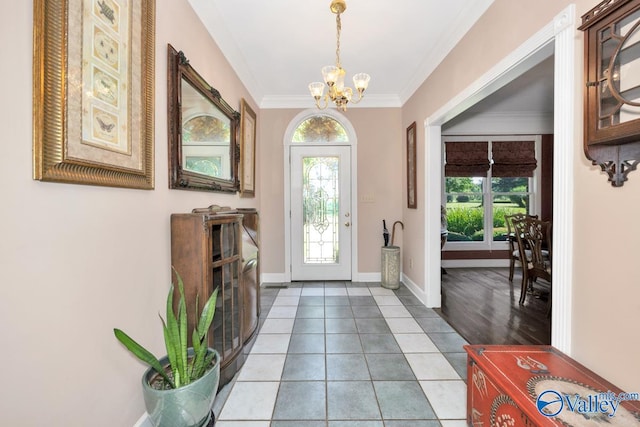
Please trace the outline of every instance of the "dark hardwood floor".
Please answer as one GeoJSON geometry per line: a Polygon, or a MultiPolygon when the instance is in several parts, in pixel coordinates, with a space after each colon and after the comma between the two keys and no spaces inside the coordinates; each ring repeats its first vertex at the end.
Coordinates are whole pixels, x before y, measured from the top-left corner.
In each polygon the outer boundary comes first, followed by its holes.
{"type": "Polygon", "coordinates": [[[550,344],[551,319],[547,315],[547,306],[546,295],[537,297],[529,294],[524,305],[520,306],[518,302],[520,295],[521,273],[517,266],[513,282],[508,281],[509,268],[450,268],[442,276],[442,308],[436,310],[449,324],[471,344],[535,344],[550,344]]]}

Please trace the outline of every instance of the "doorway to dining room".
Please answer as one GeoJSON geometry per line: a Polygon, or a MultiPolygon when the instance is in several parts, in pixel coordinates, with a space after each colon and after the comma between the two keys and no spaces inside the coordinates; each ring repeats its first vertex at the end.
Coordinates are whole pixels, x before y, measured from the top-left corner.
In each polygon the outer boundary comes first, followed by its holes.
{"type": "Polygon", "coordinates": [[[546,310],[550,287],[536,283],[534,296],[531,288],[523,305],[519,304],[523,278],[521,262],[515,262],[513,275],[509,274],[509,258],[512,252],[518,253],[517,242],[510,242],[506,221],[510,214],[534,215],[547,221],[553,221],[553,87],[554,59],[551,55],[516,79],[442,126],[443,151],[447,166],[443,179],[444,194],[442,199],[447,213],[448,225],[448,238],[442,253],[442,264],[448,274],[442,275],[441,286],[442,303],[438,313],[472,344],[551,344],[551,319],[546,310]],[[478,156],[489,163],[479,172],[464,165],[456,166],[458,147],[468,150],[470,144],[483,147],[484,152],[478,152],[478,156]],[[503,158],[506,149],[509,159],[503,158]]]}
{"type": "Polygon", "coordinates": [[[575,5],[570,5],[537,33],[461,93],[425,120],[425,169],[433,171],[425,179],[425,298],[428,306],[437,307],[441,305],[440,250],[438,213],[442,198],[442,174],[437,172],[442,156],[442,125],[516,78],[554,53],[554,149],[553,198],[554,220],[553,234],[554,276],[551,344],[562,351],[571,352],[571,325],[572,307],[571,303],[573,270],[572,253],[572,229],[570,225],[573,214],[573,157],[575,137],[575,82],[576,74],[574,33],[575,5]]]}

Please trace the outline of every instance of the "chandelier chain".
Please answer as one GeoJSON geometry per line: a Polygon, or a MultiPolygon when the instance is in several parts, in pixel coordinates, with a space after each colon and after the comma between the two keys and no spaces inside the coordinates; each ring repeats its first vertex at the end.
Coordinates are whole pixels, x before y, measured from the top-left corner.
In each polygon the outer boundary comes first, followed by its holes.
{"type": "Polygon", "coordinates": [[[336,52],[336,64],[338,68],[343,68],[341,67],[340,58],[340,44],[341,24],[341,20],[340,13],[337,13],[336,16],[337,37],[336,52]]]}

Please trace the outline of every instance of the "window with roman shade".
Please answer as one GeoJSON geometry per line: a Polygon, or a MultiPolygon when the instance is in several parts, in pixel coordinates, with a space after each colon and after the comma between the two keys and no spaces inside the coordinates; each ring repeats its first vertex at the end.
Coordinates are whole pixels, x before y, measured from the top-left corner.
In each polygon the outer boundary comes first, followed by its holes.
{"type": "Polygon", "coordinates": [[[506,228],[503,217],[517,213],[535,213],[540,175],[537,170],[539,164],[536,158],[536,152],[540,149],[541,139],[539,135],[462,135],[444,137],[444,188],[445,204],[449,226],[448,246],[449,250],[501,250],[505,244],[506,228]]]}

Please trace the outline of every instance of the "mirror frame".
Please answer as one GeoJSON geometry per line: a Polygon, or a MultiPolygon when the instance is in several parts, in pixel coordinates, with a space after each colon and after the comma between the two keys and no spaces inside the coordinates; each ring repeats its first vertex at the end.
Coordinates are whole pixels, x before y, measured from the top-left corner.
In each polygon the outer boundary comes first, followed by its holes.
{"type": "Polygon", "coordinates": [[[240,148],[238,144],[238,137],[240,118],[240,113],[234,110],[221,96],[219,91],[209,85],[191,66],[188,60],[182,51],[177,51],[168,43],[168,128],[169,150],[169,188],[191,190],[235,193],[239,190],[238,167],[240,148]],[[230,164],[231,178],[227,180],[185,170],[182,161],[182,83],[184,79],[225,116],[230,120],[230,164]]]}

